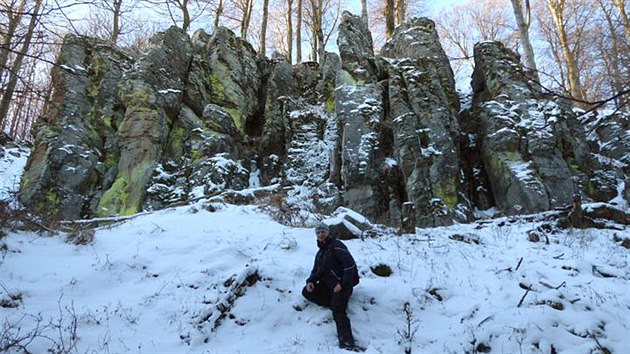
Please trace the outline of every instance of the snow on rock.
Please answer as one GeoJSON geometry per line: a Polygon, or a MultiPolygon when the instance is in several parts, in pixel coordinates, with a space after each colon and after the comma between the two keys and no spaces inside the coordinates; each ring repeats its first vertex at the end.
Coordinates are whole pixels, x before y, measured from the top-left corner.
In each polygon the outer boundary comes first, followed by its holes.
{"type": "MultiPolygon", "coordinates": [[[[300,295],[317,250],[313,229],[286,227],[275,222],[253,206],[238,207],[215,203],[211,205],[200,203],[146,214],[117,225],[96,229],[93,243],[84,247],[65,243],[63,234],[46,238],[33,233],[12,233],[4,238],[7,246],[0,261],[2,303],[18,305],[0,307],[1,324],[10,334],[33,334],[32,342],[22,342],[29,352],[44,352],[63,346],[81,352],[140,352],[338,353],[335,327],[330,310],[306,302],[300,295]]],[[[550,242],[527,242],[527,233],[542,223],[531,219],[511,217],[470,224],[419,230],[401,237],[389,232],[379,237],[344,241],[356,259],[361,277],[348,306],[356,339],[370,353],[402,352],[407,347],[414,353],[464,353],[486,348],[497,353],[550,353],[552,346],[558,353],[629,352],[630,310],[626,302],[630,279],[627,249],[615,244],[611,230],[555,230],[546,234],[550,242]],[[389,265],[393,273],[386,278],[371,272],[377,265],[389,265]],[[468,238],[457,235],[473,235],[478,242],[462,242],[468,238]]],[[[344,209],[345,215],[361,216],[344,209]]]]}

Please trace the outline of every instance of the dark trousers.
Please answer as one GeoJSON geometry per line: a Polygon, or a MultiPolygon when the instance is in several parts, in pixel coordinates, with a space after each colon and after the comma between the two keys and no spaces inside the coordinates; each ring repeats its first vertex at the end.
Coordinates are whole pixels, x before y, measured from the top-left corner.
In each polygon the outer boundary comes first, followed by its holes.
{"type": "Polygon", "coordinates": [[[354,341],[351,328],[351,324],[346,312],[348,303],[353,290],[352,288],[348,289],[343,289],[339,292],[335,293],[322,284],[318,283],[315,286],[313,291],[309,293],[305,286],[301,292],[306,299],[321,306],[328,307],[333,311],[333,318],[336,324],[338,336],[340,343],[349,343],[354,344],[354,341]]]}

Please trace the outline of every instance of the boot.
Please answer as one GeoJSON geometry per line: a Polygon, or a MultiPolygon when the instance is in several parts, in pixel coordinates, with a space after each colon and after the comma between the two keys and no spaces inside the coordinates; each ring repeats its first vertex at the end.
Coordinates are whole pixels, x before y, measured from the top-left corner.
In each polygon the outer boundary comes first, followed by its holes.
{"type": "Polygon", "coordinates": [[[344,314],[342,315],[335,315],[334,318],[336,324],[339,343],[340,348],[344,349],[348,349],[352,350],[355,346],[354,339],[352,333],[350,321],[348,317],[344,314]]]}

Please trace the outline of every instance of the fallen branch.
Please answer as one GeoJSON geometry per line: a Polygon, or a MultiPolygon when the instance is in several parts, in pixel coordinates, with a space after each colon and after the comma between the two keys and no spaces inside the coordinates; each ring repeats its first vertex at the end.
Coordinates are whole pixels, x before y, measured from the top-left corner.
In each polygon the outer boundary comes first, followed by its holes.
{"type": "Polygon", "coordinates": [[[129,220],[139,216],[150,214],[150,212],[142,212],[131,215],[123,216],[119,216],[99,218],[73,220],[60,221],[60,224],[65,225],[72,225],[87,224],[105,222],[119,222],[129,220]]]}
{"type": "Polygon", "coordinates": [[[515,271],[518,270],[523,260],[523,257],[521,257],[515,269],[515,271]]]}
{"type": "Polygon", "coordinates": [[[521,307],[522,304],[526,296],[529,292],[531,289],[531,287],[528,287],[526,291],[520,300],[517,306],[517,307],[521,307]]]}

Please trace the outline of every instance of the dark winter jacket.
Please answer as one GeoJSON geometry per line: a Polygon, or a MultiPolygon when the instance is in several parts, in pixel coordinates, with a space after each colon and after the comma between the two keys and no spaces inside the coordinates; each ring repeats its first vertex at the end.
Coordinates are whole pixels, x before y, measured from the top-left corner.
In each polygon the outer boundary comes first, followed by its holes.
{"type": "Polygon", "coordinates": [[[358,270],[355,261],[345,245],[343,243],[332,236],[328,236],[323,242],[317,241],[319,249],[316,255],[314,265],[310,276],[306,282],[316,283],[318,281],[330,289],[334,288],[338,282],[344,290],[351,288],[359,282],[358,270]]]}

